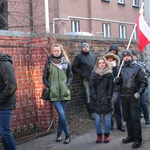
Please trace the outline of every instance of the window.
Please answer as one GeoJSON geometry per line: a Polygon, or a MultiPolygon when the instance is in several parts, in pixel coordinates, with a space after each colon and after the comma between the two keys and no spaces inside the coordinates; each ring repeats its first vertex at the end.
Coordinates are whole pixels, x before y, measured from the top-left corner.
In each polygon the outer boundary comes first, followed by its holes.
{"type": "Polygon", "coordinates": [[[119,37],[122,39],[126,39],[126,26],[124,25],[120,25],[119,28],[119,37]]]}
{"type": "Polygon", "coordinates": [[[110,0],[100,0],[106,2],[110,2],[110,0]]]}
{"type": "Polygon", "coordinates": [[[7,11],[8,7],[8,3],[7,5],[8,2],[4,0],[4,1],[1,2],[0,0],[0,29],[6,30],[7,28],[8,30],[8,22],[7,24],[8,16],[8,12],[7,14],[8,10],[7,11]]]}
{"type": "Polygon", "coordinates": [[[102,25],[103,29],[103,36],[106,37],[110,37],[110,24],[106,23],[103,23],[103,27],[102,25]]]}
{"type": "Polygon", "coordinates": [[[132,6],[139,7],[139,0],[132,0],[132,6]]]}
{"type": "Polygon", "coordinates": [[[118,4],[125,4],[125,0],[118,0],[118,2],[117,0],[118,4]]]}
{"type": "Polygon", "coordinates": [[[80,30],[79,25],[79,21],[74,20],[72,21],[71,22],[71,31],[74,32],[79,32],[80,30]]]}

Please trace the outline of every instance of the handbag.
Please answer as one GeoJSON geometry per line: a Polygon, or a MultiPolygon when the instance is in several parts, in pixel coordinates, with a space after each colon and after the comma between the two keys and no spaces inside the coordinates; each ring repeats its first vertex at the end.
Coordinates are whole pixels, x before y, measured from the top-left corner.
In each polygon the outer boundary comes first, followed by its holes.
{"type": "Polygon", "coordinates": [[[50,99],[50,89],[48,88],[43,88],[42,91],[41,97],[39,97],[43,100],[49,101],[50,99]]]}

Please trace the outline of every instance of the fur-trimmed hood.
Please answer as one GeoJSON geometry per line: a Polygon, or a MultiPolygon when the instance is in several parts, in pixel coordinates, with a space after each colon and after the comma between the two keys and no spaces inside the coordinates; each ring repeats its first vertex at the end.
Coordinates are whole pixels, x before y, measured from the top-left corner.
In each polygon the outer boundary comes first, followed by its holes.
{"type": "Polygon", "coordinates": [[[119,66],[120,64],[120,58],[116,55],[110,52],[105,55],[104,56],[107,60],[109,57],[113,57],[116,61],[116,65],[119,66]]]}

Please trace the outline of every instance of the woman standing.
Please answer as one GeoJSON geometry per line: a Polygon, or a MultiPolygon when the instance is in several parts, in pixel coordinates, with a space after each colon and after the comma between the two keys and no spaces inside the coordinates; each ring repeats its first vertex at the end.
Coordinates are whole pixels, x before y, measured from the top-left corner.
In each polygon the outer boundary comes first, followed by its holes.
{"type": "Polygon", "coordinates": [[[70,92],[69,88],[71,84],[73,76],[69,60],[62,46],[63,45],[56,44],[52,46],[51,51],[52,53],[48,59],[45,65],[43,77],[43,81],[45,85],[49,88],[50,88],[50,99],[56,110],[58,114],[58,127],[56,141],[58,142],[62,141],[62,137],[61,135],[63,130],[65,134],[64,144],[68,144],[71,140],[69,129],[65,114],[65,108],[67,101],[69,101],[71,98],[70,92]]]}
{"type": "Polygon", "coordinates": [[[96,64],[94,70],[91,75],[90,85],[91,95],[92,100],[91,104],[94,110],[95,116],[95,120],[97,136],[96,143],[101,143],[102,141],[102,117],[104,117],[104,142],[107,143],[110,141],[110,136],[111,116],[111,112],[113,109],[112,99],[113,93],[113,76],[110,64],[109,63],[104,57],[99,57],[96,64]]]}

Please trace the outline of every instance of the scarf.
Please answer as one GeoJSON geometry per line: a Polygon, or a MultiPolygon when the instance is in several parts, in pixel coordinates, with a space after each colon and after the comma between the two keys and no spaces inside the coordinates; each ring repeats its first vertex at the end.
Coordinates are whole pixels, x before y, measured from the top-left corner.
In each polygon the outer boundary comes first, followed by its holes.
{"type": "Polygon", "coordinates": [[[96,68],[95,72],[101,76],[103,76],[105,74],[112,73],[112,70],[107,67],[104,69],[96,68]]]}

